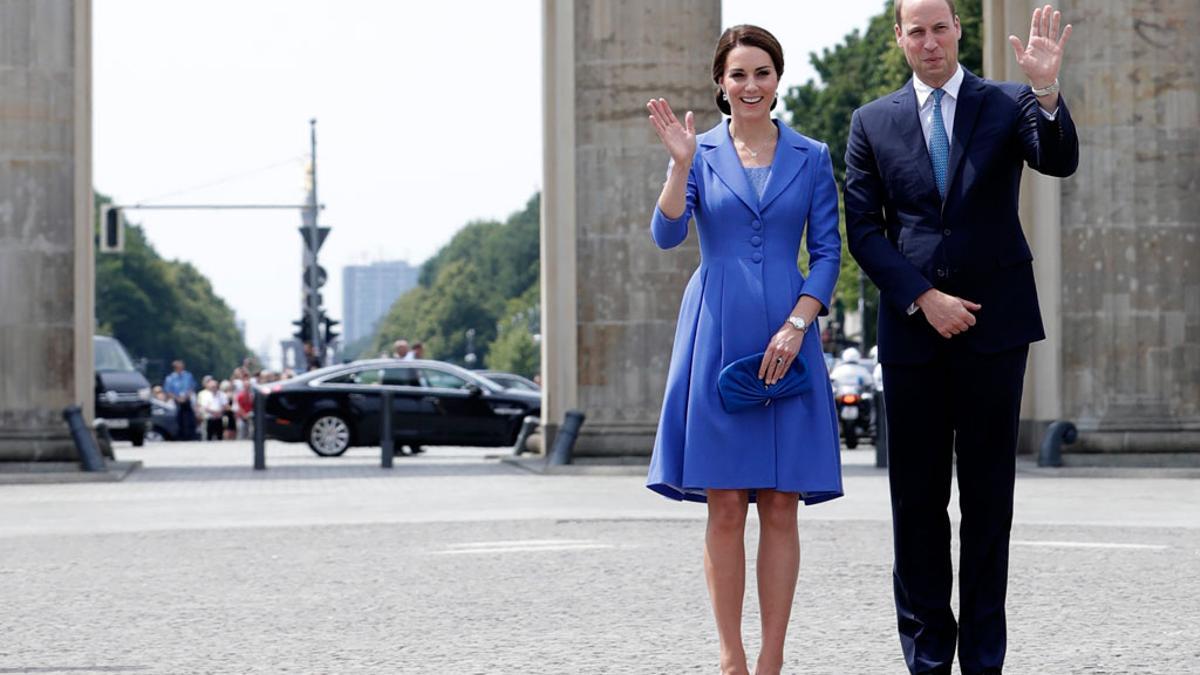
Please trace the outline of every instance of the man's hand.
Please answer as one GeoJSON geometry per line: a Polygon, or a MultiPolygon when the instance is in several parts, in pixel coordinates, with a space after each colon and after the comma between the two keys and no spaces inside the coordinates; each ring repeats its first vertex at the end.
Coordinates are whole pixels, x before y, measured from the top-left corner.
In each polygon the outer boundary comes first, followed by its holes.
{"type": "Polygon", "coordinates": [[[929,289],[916,299],[916,304],[932,327],[943,337],[948,339],[965,331],[976,324],[976,319],[973,313],[981,310],[981,305],[967,300],[946,294],[936,289],[929,289]]]}
{"type": "MultiPolygon", "coordinates": [[[[1061,12],[1054,10],[1052,6],[1047,4],[1042,8],[1036,8],[1033,12],[1028,44],[1023,45],[1018,37],[1010,34],[1009,41],[1013,48],[1017,63],[1035,89],[1042,89],[1051,86],[1056,80],[1060,70],[1063,52],[1072,30],[1069,24],[1060,31],[1061,21],[1061,12]]],[[[1047,101],[1038,100],[1044,106],[1057,106],[1058,95],[1056,93],[1042,98],[1051,99],[1047,101]]]]}

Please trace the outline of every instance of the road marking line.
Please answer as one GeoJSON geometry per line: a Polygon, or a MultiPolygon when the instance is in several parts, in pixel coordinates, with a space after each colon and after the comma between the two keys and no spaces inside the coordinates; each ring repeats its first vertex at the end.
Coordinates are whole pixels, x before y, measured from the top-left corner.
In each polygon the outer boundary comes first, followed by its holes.
{"type": "Polygon", "coordinates": [[[586,543],[569,543],[557,545],[542,544],[530,546],[511,545],[507,546],[451,549],[439,551],[435,551],[436,554],[447,555],[476,554],[485,554],[519,552],[571,551],[584,550],[607,549],[614,548],[613,544],[586,543]]]}
{"type": "Polygon", "coordinates": [[[1117,549],[1142,550],[1165,550],[1170,546],[1162,545],[1104,542],[1084,542],[1037,540],[1013,540],[1012,545],[1043,547],[1076,548],[1117,549]]]}
{"type": "Polygon", "coordinates": [[[595,543],[595,540],[563,539],[530,539],[528,540],[510,540],[469,542],[449,544],[448,548],[456,549],[459,548],[500,547],[517,545],[521,546],[530,545],[585,544],[595,543]]]}

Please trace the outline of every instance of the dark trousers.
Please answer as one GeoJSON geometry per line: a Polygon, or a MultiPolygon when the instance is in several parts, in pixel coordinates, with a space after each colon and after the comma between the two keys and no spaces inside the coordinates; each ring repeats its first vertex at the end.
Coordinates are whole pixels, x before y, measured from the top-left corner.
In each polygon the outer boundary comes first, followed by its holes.
{"type": "Polygon", "coordinates": [[[196,432],[196,419],[194,410],[190,401],[177,402],[177,428],[178,434],[176,440],[187,441],[191,441],[195,440],[196,432]]]}
{"type": "Polygon", "coordinates": [[[963,674],[1002,668],[1006,646],[1005,607],[1018,423],[1027,346],[996,354],[978,354],[950,339],[931,363],[916,365],[883,365],[883,376],[889,439],[889,469],[894,535],[894,591],[902,649],[910,672],[949,672],[957,644],[963,674]],[[953,581],[950,522],[947,510],[951,493],[951,472],[956,466],[961,514],[959,588],[960,614],[957,626],[950,604],[953,581]]]}
{"type": "Polygon", "coordinates": [[[205,441],[223,440],[224,422],[223,416],[215,416],[207,419],[205,424],[206,434],[205,441]]]}

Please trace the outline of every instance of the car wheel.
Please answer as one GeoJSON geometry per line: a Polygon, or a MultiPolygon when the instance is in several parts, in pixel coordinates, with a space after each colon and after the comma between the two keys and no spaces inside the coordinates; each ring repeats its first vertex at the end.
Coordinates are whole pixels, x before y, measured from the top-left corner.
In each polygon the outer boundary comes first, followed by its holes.
{"type": "Polygon", "coordinates": [[[144,439],[146,442],[155,443],[162,442],[167,439],[159,428],[155,427],[146,431],[144,435],[144,439]]]}
{"type": "Polygon", "coordinates": [[[350,446],[350,428],[344,419],[334,414],[324,414],[313,420],[309,425],[307,435],[307,440],[310,447],[317,455],[325,457],[341,456],[350,446]]]}

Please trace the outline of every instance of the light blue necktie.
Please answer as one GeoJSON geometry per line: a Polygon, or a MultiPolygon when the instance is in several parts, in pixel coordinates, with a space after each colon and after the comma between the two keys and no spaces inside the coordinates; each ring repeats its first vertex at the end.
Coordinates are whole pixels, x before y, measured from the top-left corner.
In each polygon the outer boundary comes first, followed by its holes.
{"type": "Polygon", "coordinates": [[[934,104],[932,122],[930,132],[930,153],[935,181],[940,197],[945,198],[947,187],[947,177],[949,146],[949,141],[942,116],[941,101],[945,94],[943,88],[933,89],[934,104]]]}

